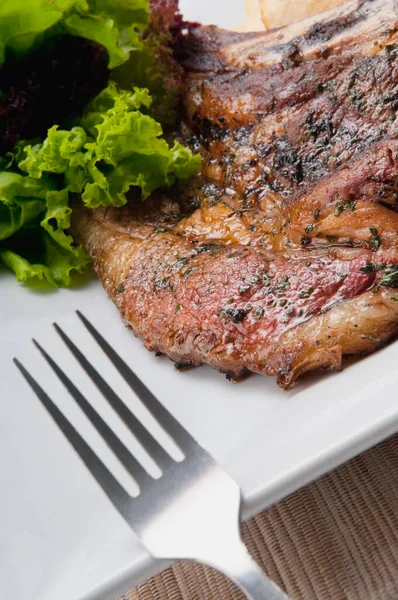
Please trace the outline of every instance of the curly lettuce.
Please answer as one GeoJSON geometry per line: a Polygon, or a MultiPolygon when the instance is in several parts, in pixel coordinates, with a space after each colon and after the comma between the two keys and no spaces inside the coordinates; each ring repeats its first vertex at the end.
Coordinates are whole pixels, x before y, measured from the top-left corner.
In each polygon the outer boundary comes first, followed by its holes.
{"type": "Polygon", "coordinates": [[[85,205],[91,208],[102,206],[123,206],[127,201],[126,194],[131,187],[140,187],[144,200],[157,188],[174,184],[177,179],[186,180],[198,172],[200,158],[176,141],[171,148],[162,137],[163,131],[159,123],[139,110],[142,106],[149,108],[151,101],[148,91],[136,88],[133,92],[118,89],[112,82],[88,107],[78,126],[68,131],[60,130],[55,126],[51,128],[45,141],[41,144],[20,146],[16,161],[18,168],[34,179],[56,175],[63,175],[57,181],[69,191],[80,194],[85,205]]]}
{"type": "MultiPolygon", "coordinates": [[[[20,142],[9,155],[0,158],[0,259],[15,272],[18,281],[25,281],[35,277],[46,281],[55,286],[68,286],[74,271],[82,272],[90,261],[81,247],[76,246],[68,231],[71,219],[70,196],[77,193],[87,207],[122,206],[127,202],[127,193],[132,188],[138,188],[144,200],[156,189],[186,180],[199,172],[201,160],[178,142],[170,146],[164,138],[161,124],[150,115],[152,99],[147,89],[134,87],[134,77],[117,82],[111,77],[110,83],[86,108],[82,116],[75,120],[69,129],[56,125],[49,129],[45,139],[20,142]]],[[[149,21],[148,0],[31,0],[22,7],[20,0],[5,0],[0,7],[0,66],[10,56],[19,58],[50,38],[63,32],[91,39],[105,46],[108,52],[111,69],[131,61],[134,50],[142,55],[142,34],[149,21]]]]}

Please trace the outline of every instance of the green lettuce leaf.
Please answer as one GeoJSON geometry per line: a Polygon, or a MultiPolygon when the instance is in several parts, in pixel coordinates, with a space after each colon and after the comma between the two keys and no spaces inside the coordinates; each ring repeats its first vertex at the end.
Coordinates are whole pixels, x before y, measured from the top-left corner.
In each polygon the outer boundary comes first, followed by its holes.
{"type": "Polygon", "coordinates": [[[101,206],[121,206],[127,203],[126,193],[133,187],[140,187],[144,199],[159,187],[173,185],[177,180],[185,180],[198,173],[202,160],[176,141],[171,148],[162,137],[162,126],[151,117],[142,113],[138,108],[150,106],[150,98],[146,90],[135,89],[133,93],[119,89],[112,82],[88,107],[78,126],[69,131],[59,129],[55,126],[51,128],[45,141],[41,144],[21,146],[16,161],[20,170],[37,179],[54,174],[64,176],[63,183],[68,191],[81,194],[83,202],[90,208],[101,206]]]}
{"type": "Polygon", "coordinates": [[[25,177],[20,174],[11,172],[0,172],[0,241],[7,239],[13,235],[26,225],[32,222],[45,210],[47,193],[51,190],[51,183],[44,179],[38,181],[29,177],[25,177]]]}
{"type": "Polygon", "coordinates": [[[18,254],[10,250],[0,250],[0,256],[6,265],[15,272],[17,281],[22,282],[31,279],[36,278],[40,280],[46,280],[51,286],[58,287],[54,282],[49,268],[43,264],[31,264],[29,261],[18,254]]]}
{"type": "Polygon", "coordinates": [[[52,287],[69,286],[71,282],[71,271],[83,272],[89,263],[90,259],[81,248],[73,245],[72,241],[68,250],[65,243],[63,247],[58,245],[54,239],[43,231],[40,234],[40,240],[42,244],[42,250],[37,263],[33,262],[12,250],[0,248],[0,256],[4,263],[15,272],[17,281],[23,282],[30,279],[37,278],[40,280],[46,280],[52,287]]]}
{"type": "Polygon", "coordinates": [[[3,0],[0,4],[0,66],[4,63],[7,53],[16,58],[21,57],[53,35],[67,33],[93,40],[103,45],[108,51],[110,59],[109,65],[111,69],[124,63],[133,49],[141,48],[140,34],[145,30],[149,22],[149,5],[147,0],[56,0],[3,0]]]}
{"type": "Polygon", "coordinates": [[[2,172],[0,176],[0,197],[3,202],[0,206],[0,256],[7,265],[14,270],[20,282],[32,277],[44,278],[53,286],[66,286],[70,284],[70,273],[74,270],[81,271],[87,266],[89,259],[82,249],[74,244],[73,238],[64,231],[69,228],[71,211],[69,204],[68,190],[59,191],[52,189],[55,183],[43,178],[39,181],[29,177],[9,172],[2,172]],[[32,256],[38,264],[31,264],[32,256]]]}

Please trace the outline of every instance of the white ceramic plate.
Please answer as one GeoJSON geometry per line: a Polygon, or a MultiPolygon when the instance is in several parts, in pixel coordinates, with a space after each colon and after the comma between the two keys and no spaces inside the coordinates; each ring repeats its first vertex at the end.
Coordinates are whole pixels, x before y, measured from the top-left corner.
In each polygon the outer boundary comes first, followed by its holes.
{"type": "MultiPolygon", "coordinates": [[[[19,357],[89,439],[104,459],[123,478],[101,443],[28,340],[34,335],[65,367],[67,371],[127,441],[127,435],[86,377],[77,367],[52,330],[51,322],[56,319],[102,370],[107,366],[101,354],[81,327],[73,311],[79,308],[94,322],[158,397],[236,479],[242,487],[244,498],[244,516],[248,517],[398,429],[397,371],[398,348],[397,344],[351,366],[340,374],[315,376],[288,393],[279,390],[273,380],[254,376],[244,383],[235,385],[207,367],[180,374],[175,372],[170,362],[148,353],[121,324],[117,312],[93,276],[83,287],[51,293],[16,285],[11,274],[0,271],[0,382],[0,598],[18,600],[111,600],[166,565],[151,560],[34,397],[12,363],[13,355],[19,357]]],[[[243,0],[181,0],[188,17],[227,26],[236,25],[243,16],[243,0]]],[[[126,393],[126,388],[111,368],[107,367],[107,377],[118,391],[126,393]]],[[[130,392],[128,399],[140,410],[139,404],[130,392]]],[[[143,456],[150,469],[154,466],[143,456]]],[[[141,408],[143,420],[148,417],[141,408]]]]}

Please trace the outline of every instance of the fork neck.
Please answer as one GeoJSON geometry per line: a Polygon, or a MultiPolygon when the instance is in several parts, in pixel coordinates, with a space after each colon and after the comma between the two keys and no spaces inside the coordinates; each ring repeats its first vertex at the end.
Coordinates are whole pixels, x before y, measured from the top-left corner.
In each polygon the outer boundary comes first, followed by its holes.
{"type": "Polygon", "coordinates": [[[267,577],[250,555],[239,537],[236,540],[229,540],[224,544],[222,548],[214,552],[211,560],[206,560],[207,564],[228,576],[241,590],[246,596],[248,600],[290,600],[286,594],[267,577]]]}

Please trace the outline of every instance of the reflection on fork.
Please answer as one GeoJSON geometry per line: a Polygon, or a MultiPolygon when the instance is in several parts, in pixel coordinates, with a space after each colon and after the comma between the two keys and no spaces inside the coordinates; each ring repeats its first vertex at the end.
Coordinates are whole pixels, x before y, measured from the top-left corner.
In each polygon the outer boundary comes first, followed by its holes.
{"type": "Polygon", "coordinates": [[[180,448],[185,458],[179,462],[174,460],[130,410],[60,327],[55,324],[56,330],[78,362],[125,424],[157,464],[162,473],[161,478],[153,479],[60,367],[38,343],[34,343],[84,413],[139,486],[139,495],[132,498],[22,364],[15,358],[15,363],[35,393],[77,452],[115,507],[139,537],[150,553],[157,558],[194,560],[216,568],[231,578],[251,600],[288,600],[287,596],[269,580],[249,555],[240,538],[239,521],[241,494],[238,485],[194,439],[154,396],[86,318],[78,312],[80,319],[124,379],[154,417],[180,448]]]}

